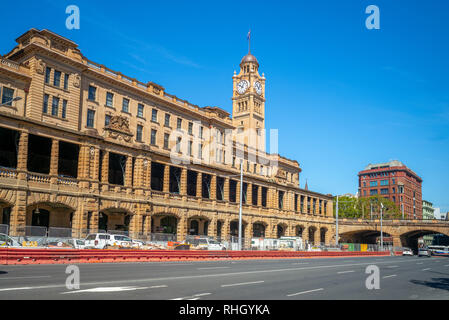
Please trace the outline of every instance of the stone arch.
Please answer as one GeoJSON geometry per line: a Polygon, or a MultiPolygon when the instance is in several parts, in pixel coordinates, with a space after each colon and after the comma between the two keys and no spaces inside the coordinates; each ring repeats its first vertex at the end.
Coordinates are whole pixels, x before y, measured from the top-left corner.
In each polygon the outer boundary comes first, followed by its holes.
{"type": "Polygon", "coordinates": [[[316,239],[317,227],[313,225],[310,225],[308,228],[307,233],[308,231],[308,239],[309,243],[316,244],[316,239]]]}
{"type": "Polygon", "coordinates": [[[293,226],[294,236],[297,237],[303,237],[306,230],[306,226],[302,224],[294,224],[293,226]]]}
{"type": "Polygon", "coordinates": [[[278,223],[276,227],[276,238],[280,238],[281,237],[286,236],[287,228],[288,228],[288,224],[281,222],[282,223],[278,223]]]}
{"type": "Polygon", "coordinates": [[[262,220],[257,220],[252,223],[253,227],[253,234],[252,236],[256,238],[265,238],[266,236],[266,232],[268,227],[268,223],[262,220]]]}
{"type": "Polygon", "coordinates": [[[320,227],[319,231],[320,235],[319,233],[320,239],[320,243],[325,244],[327,244],[328,232],[329,232],[327,227],[321,226],[323,227],[320,227]]]}
{"type": "Polygon", "coordinates": [[[189,212],[186,217],[187,225],[187,234],[190,235],[202,235],[207,236],[209,232],[209,225],[212,221],[212,218],[207,214],[205,214],[201,212],[189,212]]]}
{"type": "MultiPolygon", "coordinates": [[[[74,222],[74,217],[76,210],[76,206],[74,207],[70,206],[71,202],[63,199],[55,199],[55,201],[47,200],[43,197],[38,202],[37,198],[26,206],[25,215],[25,226],[28,227],[26,232],[28,235],[39,234],[39,235],[46,232],[38,229],[47,228],[58,228],[71,229],[74,222]]],[[[66,232],[61,229],[51,229],[51,234],[55,230],[59,230],[58,234],[62,234],[61,231],[67,235],[72,233],[68,231],[66,232]]]]}
{"type": "Polygon", "coordinates": [[[79,205],[79,199],[75,197],[69,196],[52,196],[51,194],[37,193],[31,193],[27,198],[27,207],[30,207],[45,203],[52,204],[56,206],[63,205],[70,208],[74,211],[76,211],[79,205]]]}
{"type": "Polygon", "coordinates": [[[400,234],[399,237],[400,243],[402,247],[407,247],[417,251],[418,248],[418,239],[423,236],[428,235],[445,234],[443,235],[449,236],[449,230],[442,230],[430,228],[422,228],[424,229],[407,231],[405,232],[400,234]]]}

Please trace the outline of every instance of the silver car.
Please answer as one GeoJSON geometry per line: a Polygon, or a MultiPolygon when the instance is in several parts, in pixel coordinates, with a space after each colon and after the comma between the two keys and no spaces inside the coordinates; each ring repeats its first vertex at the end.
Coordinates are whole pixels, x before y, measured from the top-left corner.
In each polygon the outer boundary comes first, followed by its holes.
{"type": "Polygon", "coordinates": [[[431,257],[431,251],[427,248],[419,248],[418,251],[418,257],[424,256],[429,257],[431,257]]]}

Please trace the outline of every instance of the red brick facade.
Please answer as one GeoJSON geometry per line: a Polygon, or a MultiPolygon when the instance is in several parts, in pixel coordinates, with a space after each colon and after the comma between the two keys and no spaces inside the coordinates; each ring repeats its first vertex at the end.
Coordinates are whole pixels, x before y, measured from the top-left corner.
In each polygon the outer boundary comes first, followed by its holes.
{"type": "Polygon", "coordinates": [[[358,173],[359,181],[359,195],[363,198],[379,195],[395,202],[405,219],[422,219],[422,179],[415,173],[399,161],[393,161],[388,163],[382,164],[369,165],[362,171],[358,173]]]}

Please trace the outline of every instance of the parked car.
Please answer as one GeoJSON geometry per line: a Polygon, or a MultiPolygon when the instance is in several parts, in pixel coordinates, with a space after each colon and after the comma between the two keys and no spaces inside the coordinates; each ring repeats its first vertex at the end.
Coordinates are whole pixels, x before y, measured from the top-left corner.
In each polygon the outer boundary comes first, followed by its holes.
{"type": "Polygon", "coordinates": [[[67,243],[75,249],[85,249],[86,247],[86,245],[85,240],[79,239],[69,239],[68,238],[67,243]]]}
{"type": "Polygon", "coordinates": [[[418,257],[425,256],[427,257],[431,257],[431,252],[428,248],[424,247],[423,248],[419,248],[418,251],[418,257]]]}
{"type": "Polygon", "coordinates": [[[0,247],[21,247],[21,244],[17,241],[5,234],[0,234],[0,247]]]}
{"type": "Polygon", "coordinates": [[[90,234],[86,237],[85,242],[85,248],[92,249],[104,249],[107,247],[112,245],[111,239],[111,235],[104,233],[97,233],[93,234],[90,234]]]}
{"type": "Polygon", "coordinates": [[[188,239],[184,242],[187,242],[185,243],[191,245],[191,249],[196,250],[211,250],[215,251],[220,250],[226,250],[226,246],[221,243],[215,240],[205,237],[197,237],[189,239],[188,239]]]}
{"type": "Polygon", "coordinates": [[[413,249],[407,248],[403,248],[403,250],[402,255],[405,256],[414,256],[414,254],[412,250],[413,249]]]}

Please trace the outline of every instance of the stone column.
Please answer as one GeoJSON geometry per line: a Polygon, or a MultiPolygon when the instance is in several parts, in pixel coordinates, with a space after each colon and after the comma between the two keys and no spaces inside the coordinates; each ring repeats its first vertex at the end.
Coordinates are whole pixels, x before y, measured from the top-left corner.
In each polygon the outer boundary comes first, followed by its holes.
{"type": "Polygon", "coordinates": [[[125,184],[124,182],[125,187],[132,187],[133,185],[133,157],[131,156],[127,156],[126,160],[125,175],[125,184]]]}
{"type": "Polygon", "coordinates": [[[51,154],[50,165],[50,175],[57,176],[58,174],[59,151],[59,140],[53,139],[52,140],[51,154]]]}
{"type": "Polygon", "coordinates": [[[100,157],[100,149],[95,147],[90,147],[93,148],[94,152],[95,153],[91,157],[93,161],[92,162],[90,165],[90,178],[94,180],[94,181],[98,181],[99,179],[99,164],[101,160],[100,157]]]}
{"type": "Polygon", "coordinates": [[[185,195],[187,195],[187,168],[182,168],[181,175],[181,187],[180,194],[184,196],[185,195]]]}
{"type": "Polygon", "coordinates": [[[247,183],[247,204],[252,206],[252,186],[254,185],[247,183]]]}
{"type": "MultiPolygon", "coordinates": [[[[151,188],[151,159],[145,158],[143,161],[144,179],[144,187],[146,190],[150,190],[151,188]]],[[[151,228],[151,225],[150,226],[151,228]]]]}
{"type": "Polygon", "coordinates": [[[197,177],[197,188],[196,195],[198,198],[202,198],[202,173],[200,172],[198,172],[197,177]]]}
{"type": "Polygon", "coordinates": [[[212,200],[216,200],[217,198],[217,192],[216,194],[217,186],[217,174],[216,176],[215,174],[211,176],[211,186],[210,199],[212,200]]]}
{"type": "Polygon", "coordinates": [[[170,179],[170,166],[167,164],[165,164],[164,166],[164,170],[163,187],[163,192],[168,193],[169,193],[170,179]]]}
{"type": "Polygon", "coordinates": [[[256,187],[258,188],[258,192],[257,194],[258,198],[257,203],[258,206],[262,206],[262,187],[260,186],[256,187]]]}
{"type": "Polygon", "coordinates": [[[224,183],[224,198],[223,200],[227,202],[229,202],[229,194],[230,180],[229,178],[225,178],[224,183]]]}
{"type": "Polygon", "coordinates": [[[109,183],[109,151],[104,151],[103,154],[101,161],[102,161],[102,165],[101,180],[102,183],[109,183]]]}
{"type": "Polygon", "coordinates": [[[303,212],[301,213],[306,214],[307,214],[307,207],[308,203],[307,200],[307,196],[304,196],[303,207],[303,212]]]}
{"type": "Polygon", "coordinates": [[[139,157],[137,157],[135,161],[134,166],[133,186],[136,188],[143,188],[144,186],[144,181],[143,162],[143,158],[139,157]]]}
{"type": "Polygon", "coordinates": [[[27,191],[16,191],[15,204],[12,208],[11,212],[10,225],[10,236],[25,236],[26,217],[27,191]]]}
{"type": "Polygon", "coordinates": [[[239,204],[240,202],[240,180],[238,180],[236,186],[236,203],[239,204]]]}
{"type": "Polygon", "coordinates": [[[186,239],[187,231],[187,219],[185,216],[185,214],[184,214],[178,219],[177,226],[177,241],[183,241],[186,239]]]}
{"type": "Polygon", "coordinates": [[[248,222],[245,228],[244,233],[244,243],[243,245],[245,249],[249,249],[251,245],[251,240],[253,236],[253,226],[252,219],[249,219],[248,217],[248,222]]]}
{"type": "Polygon", "coordinates": [[[230,221],[228,217],[223,221],[222,232],[221,238],[224,240],[229,241],[230,237],[230,221]]]}
{"type": "Polygon", "coordinates": [[[21,132],[20,135],[18,148],[17,163],[17,169],[20,171],[27,171],[28,150],[28,138],[29,136],[27,132],[21,132]]]}
{"type": "Polygon", "coordinates": [[[209,219],[208,232],[208,236],[216,238],[217,236],[217,219],[215,215],[210,221],[209,219]]]}

